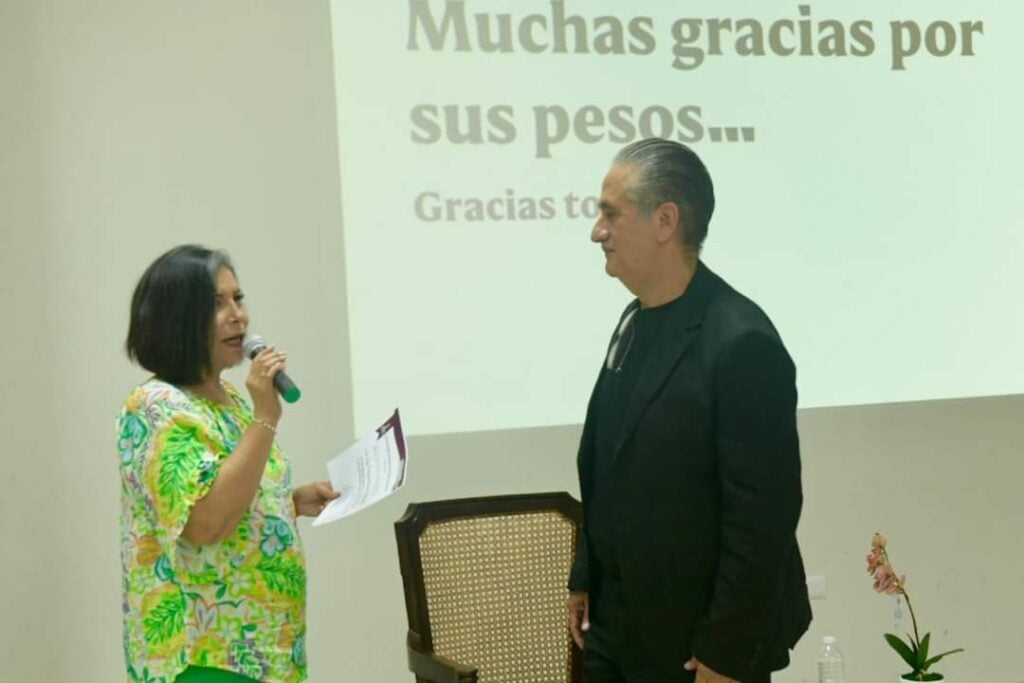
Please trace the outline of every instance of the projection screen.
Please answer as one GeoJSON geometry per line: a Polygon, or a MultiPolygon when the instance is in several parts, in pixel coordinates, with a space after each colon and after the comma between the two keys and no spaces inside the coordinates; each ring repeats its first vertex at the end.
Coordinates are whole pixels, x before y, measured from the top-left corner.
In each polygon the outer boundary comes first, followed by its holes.
{"type": "Polygon", "coordinates": [[[602,252],[589,241],[601,181],[615,152],[630,141],[657,135],[691,145],[704,159],[716,184],[717,207],[702,256],[707,265],[761,305],[773,319],[797,364],[801,407],[809,407],[1016,393],[1024,390],[1020,359],[1024,328],[1018,300],[1024,287],[1022,222],[1019,207],[1022,146],[1019,29],[1024,28],[1024,4],[1002,2],[817,2],[630,2],[554,0],[334,2],[332,6],[342,203],[348,302],[356,428],[369,429],[398,406],[412,435],[580,423],[616,317],[632,296],[604,273],[602,252]]]}

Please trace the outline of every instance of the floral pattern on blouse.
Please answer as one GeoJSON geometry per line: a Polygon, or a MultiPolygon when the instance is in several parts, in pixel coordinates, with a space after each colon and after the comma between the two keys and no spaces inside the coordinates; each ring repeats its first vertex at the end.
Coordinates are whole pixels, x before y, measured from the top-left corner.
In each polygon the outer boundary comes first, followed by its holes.
{"type": "Polygon", "coordinates": [[[291,496],[291,468],[276,442],[272,448],[257,494],[235,531],[220,542],[198,547],[180,537],[195,502],[208,493],[223,462],[232,452],[253,418],[250,407],[234,388],[226,384],[232,405],[221,405],[154,378],[132,390],[117,420],[121,481],[121,552],[123,572],[124,649],[129,682],[171,683],[189,664],[224,669],[264,682],[289,683],[305,680],[305,609],[306,569],[291,496]]]}

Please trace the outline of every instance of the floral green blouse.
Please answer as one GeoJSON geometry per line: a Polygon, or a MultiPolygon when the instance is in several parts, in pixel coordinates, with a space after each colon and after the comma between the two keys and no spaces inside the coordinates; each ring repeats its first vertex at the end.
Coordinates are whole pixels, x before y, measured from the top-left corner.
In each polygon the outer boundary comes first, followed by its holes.
{"type": "Polygon", "coordinates": [[[258,680],[277,683],[305,680],[305,609],[306,569],[291,496],[290,465],[276,444],[272,448],[257,495],[235,532],[220,542],[198,547],[180,537],[194,503],[208,492],[224,459],[230,455],[253,418],[250,407],[233,387],[226,385],[233,405],[220,405],[153,378],[132,390],[117,420],[122,495],[121,542],[125,655],[129,681],[171,683],[189,664],[224,669],[258,680]]]}

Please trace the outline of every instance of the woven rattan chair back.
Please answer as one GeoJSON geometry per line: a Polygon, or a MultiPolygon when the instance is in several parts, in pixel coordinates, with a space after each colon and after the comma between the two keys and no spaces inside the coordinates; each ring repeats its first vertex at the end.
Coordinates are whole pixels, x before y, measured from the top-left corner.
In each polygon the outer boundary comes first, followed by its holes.
{"type": "MultiPolygon", "coordinates": [[[[566,625],[566,585],[579,532],[580,514],[579,503],[565,492],[453,500],[411,505],[396,526],[409,621],[410,667],[418,673],[414,661],[419,654],[464,666],[463,675],[449,680],[477,680],[481,683],[567,683],[580,680],[579,652],[572,646],[566,625]],[[475,679],[465,669],[475,670],[475,679]]],[[[434,680],[418,674],[418,680],[434,680]]]]}

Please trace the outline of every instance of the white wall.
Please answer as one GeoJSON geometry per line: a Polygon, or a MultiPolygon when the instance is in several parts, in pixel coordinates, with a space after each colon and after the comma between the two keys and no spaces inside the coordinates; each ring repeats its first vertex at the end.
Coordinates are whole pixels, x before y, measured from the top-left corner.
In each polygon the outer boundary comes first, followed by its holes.
{"type": "MultiPolygon", "coordinates": [[[[118,499],[112,418],[128,389],[143,377],[121,354],[130,289],[147,263],[166,247],[193,240],[230,250],[251,301],[254,328],[288,349],[305,397],[284,420],[280,434],[302,480],[322,475],[324,459],[354,436],[352,427],[330,41],[327,2],[263,2],[76,3],[51,0],[4,0],[0,5],[0,295],[2,327],[0,401],[0,582],[8,589],[0,625],[0,680],[109,681],[121,679],[118,499]]],[[[888,532],[921,614],[941,643],[968,648],[945,669],[955,681],[1016,683],[1023,678],[1012,655],[1019,645],[1024,551],[1019,483],[1024,479],[1024,397],[808,411],[802,414],[806,499],[801,535],[809,570],[828,574],[829,593],[782,683],[811,682],[817,637],[834,630],[847,649],[853,681],[883,681],[898,668],[880,638],[891,606],[871,593],[862,565],[871,531],[888,532]]],[[[573,463],[578,426],[413,438],[410,480],[401,495],[341,524],[304,533],[310,562],[310,650],[312,681],[408,681],[403,650],[405,619],[391,524],[412,500],[539,490],[577,490],[573,463]]],[[[388,174],[387,160],[365,172],[388,174]]]]}

